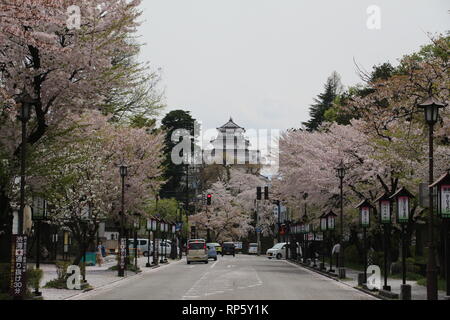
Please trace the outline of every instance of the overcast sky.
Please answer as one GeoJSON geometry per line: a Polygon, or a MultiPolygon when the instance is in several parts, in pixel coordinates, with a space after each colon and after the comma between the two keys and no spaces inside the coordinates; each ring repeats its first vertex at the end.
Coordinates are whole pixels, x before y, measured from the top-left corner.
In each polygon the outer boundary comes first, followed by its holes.
{"type": "Polygon", "coordinates": [[[315,96],[322,91],[326,79],[335,69],[341,76],[345,87],[362,81],[357,76],[354,61],[368,70],[374,65],[388,61],[395,64],[401,56],[417,50],[420,46],[429,42],[427,33],[443,32],[450,29],[450,2],[446,0],[308,0],[143,0],[143,23],[139,30],[142,42],[146,43],[142,50],[141,59],[161,69],[163,78],[161,85],[166,91],[167,112],[176,109],[191,110],[193,116],[202,122],[205,128],[215,128],[225,123],[231,115],[239,125],[249,128],[285,129],[299,126],[309,118],[308,109],[315,96]],[[367,26],[368,15],[367,8],[376,4],[381,10],[381,29],[370,30],[367,26]]]}

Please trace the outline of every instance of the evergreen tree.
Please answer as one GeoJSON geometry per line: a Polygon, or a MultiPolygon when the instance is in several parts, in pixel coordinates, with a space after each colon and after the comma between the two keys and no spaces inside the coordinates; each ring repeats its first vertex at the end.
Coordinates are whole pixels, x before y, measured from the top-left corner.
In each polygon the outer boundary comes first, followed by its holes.
{"type": "Polygon", "coordinates": [[[166,181],[162,188],[160,193],[162,198],[175,198],[178,200],[183,201],[184,199],[182,187],[182,179],[185,175],[185,167],[183,164],[177,165],[172,162],[171,155],[173,149],[178,142],[172,142],[172,136],[173,132],[178,129],[187,129],[193,137],[194,131],[195,119],[191,116],[189,111],[179,110],[175,110],[168,113],[162,120],[162,129],[166,131],[165,142],[165,150],[164,148],[165,158],[164,164],[165,170],[164,177],[166,181]]]}
{"type": "Polygon", "coordinates": [[[333,72],[327,81],[324,87],[324,92],[320,94],[314,100],[316,103],[310,106],[310,120],[302,123],[306,128],[307,131],[313,131],[317,130],[325,119],[325,112],[332,107],[335,99],[342,91],[342,86],[340,77],[337,72],[333,72]]]}

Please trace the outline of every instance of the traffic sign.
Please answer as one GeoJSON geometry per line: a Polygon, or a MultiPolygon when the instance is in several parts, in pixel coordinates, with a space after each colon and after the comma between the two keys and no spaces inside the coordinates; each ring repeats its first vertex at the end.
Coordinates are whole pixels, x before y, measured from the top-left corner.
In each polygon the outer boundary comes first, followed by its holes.
{"type": "Polygon", "coordinates": [[[262,232],[261,228],[258,227],[255,229],[257,233],[261,233],[262,232]]]}

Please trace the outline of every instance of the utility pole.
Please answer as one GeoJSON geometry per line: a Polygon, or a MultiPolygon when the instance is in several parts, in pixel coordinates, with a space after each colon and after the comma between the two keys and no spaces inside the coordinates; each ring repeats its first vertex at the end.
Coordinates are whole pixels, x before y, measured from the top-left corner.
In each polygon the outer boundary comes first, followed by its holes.
{"type": "Polygon", "coordinates": [[[259,224],[259,202],[257,199],[256,204],[256,217],[257,235],[257,240],[258,248],[257,255],[260,256],[261,252],[261,246],[259,224]]]}

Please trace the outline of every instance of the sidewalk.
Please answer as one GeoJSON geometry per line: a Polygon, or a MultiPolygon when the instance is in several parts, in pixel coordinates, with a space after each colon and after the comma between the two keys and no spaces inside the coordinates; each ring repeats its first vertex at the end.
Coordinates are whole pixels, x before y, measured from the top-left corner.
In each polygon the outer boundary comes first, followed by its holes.
{"type": "MultiPolygon", "coordinates": [[[[358,287],[358,274],[363,272],[357,270],[351,269],[346,267],[346,279],[338,279],[337,274],[336,266],[332,266],[336,273],[330,274],[326,272],[328,276],[333,277],[335,280],[353,287],[358,287]]],[[[408,281],[407,279],[406,283],[411,285],[411,290],[412,300],[427,300],[427,288],[424,286],[418,285],[416,281],[408,281]]],[[[388,285],[391,286],[391,292],[398,294],[400,297],[400,288],[402,283],[402,279],[394,279],[388,277],[388,285]]],[[[311,270],[314,270],[321,273],[318,268],[312,268],[312,262],[309,266],[298,262],[293,260],[287,260],[307,267],[311,270]]],[[[438,291],[438,296],[439,300],[445,300],[446,293],[443,291],[438,291]]],[[[384,275],[381,276],[382,286],[384,283],[384,275]]],[[[329,264],[325,263],[325,266],[328,271],[329,268],[329,264]]],[[[317,266],[320,266],[320,261],[317,261],[317,266]]],[[[377,291],[373,291],[374,294],[378,296],[377,291]]]]}
{"type": "MultiPolygon", "coordinates": [[[[109,268],[117,264],[116,258],[113,254],[109,256],[105,257],[104,263],[101,267],[97,265],[95,266],[86,266],[86,279],[90,286],[95,289],[118,281],[122,281],[124,280],[137,274],[131,271],[126,271],[125,277],[123,278],[117,276],[117,270],[115,271],[109,270],[109,268]]],[[[40,290],[44,300],[63,300],[82,293],[84,291],[78,290],[59,289],[49,288],[41,288],[49,281],[57,278],[56,266],[53,264],[41,264],[40,269],[43,269],[43,277],[41,281],[41,286],[40,290]]],[[[152,269],[145,266],[148,260],[147,257],[138,257],[138,264],[143,274],[152,269]]],[[[180,260],[174,260],[168,259],[169,264],[176,262],[180,260]]],[[[168,265],[168,264],[160,264],[161,267],[168,265]]],[[[152,258],[150,258],[150,263],[152,263],[152,258]]]]}

